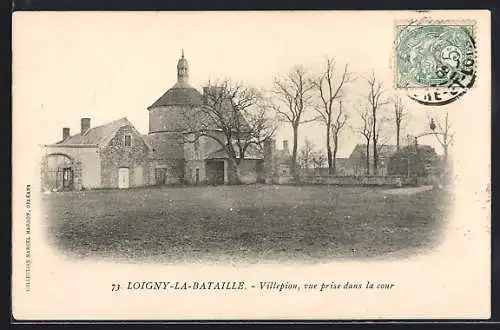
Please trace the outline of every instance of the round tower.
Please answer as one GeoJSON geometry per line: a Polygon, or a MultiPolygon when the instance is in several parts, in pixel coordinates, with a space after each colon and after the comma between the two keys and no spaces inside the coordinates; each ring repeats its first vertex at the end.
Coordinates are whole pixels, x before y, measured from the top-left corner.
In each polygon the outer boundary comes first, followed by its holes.
{"type": "Polygon", "coordinates": [[[156,162],[156,183],[177,183],[182,182],[184,175],[184,148],[183,131],[190,128],[185,114],[191,109],[202,105],[203,97],[196,89],[189,84],[189,67],[188,62],[184,55],[184,50],[182,50],[182,54],[177,64],[177,81],[172,88],[168,89],[165,93],[148,108],[149,114],[149,133],[147,138],[153,149],[153,156],[156,162]]]}

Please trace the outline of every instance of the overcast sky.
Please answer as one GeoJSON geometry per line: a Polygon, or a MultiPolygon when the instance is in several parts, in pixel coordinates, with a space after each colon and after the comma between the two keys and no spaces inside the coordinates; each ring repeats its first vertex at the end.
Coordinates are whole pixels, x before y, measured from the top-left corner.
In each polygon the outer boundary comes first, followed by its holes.
{"type": "MultiPolygon", "coordinates": [[[[126,116],[142,134],[148,133],[148,107],[176,82],[176,65],[183,48],[190,67],[190,83],[200,90],[206,81],[227,77],[255,87],[269,89],[275,76],[286,72],[295,65],[300,64],[317,73],[327,56],[333,57],[340,67],[348,62],[353,73],[361,78],[348,86],[345,104],[351,115],[351,126],[356,127],[359,121],[355,106],[362,102],[368,88],[362,77],[372,71],[384,82],[387,97],[395,96],[393,62],[394,20],[380,13],[357,12],[355,17],[349,12],[240,12],[143,13],[107,12],[31,13],[29,25],[22,18],[24,13],[17,13],[14,22],[13,70],[14,106],[30,115],[26,124],[37,131],[37,144],[52,143],[60,140],[62,127],[69,126],[73,134],[79,131],[80,117],[91,117],[93,127],[126,116]]],[[[442,118],[449,107],[434,108],[419,105],[402,95],[409,110],[410,120],[404,133],[420,134],[427,129],[429,116],[442,118]]],[[[325,144],[324,127],[318,122],[301,127],[299,139],[301,144],[306,137],[322,149],[325,144]]],[[[363,142],[362,137],[351,129],[342,134],[338,157],[347,157],[356,143],[363,142]]],[[[290,127],[282,126],[277,134],[278,144],[284,139],[292,140],[290,127]]],[[[421,143],[433,145],[438,153],[442,152],[434,137],[422,138],[421,143]]],[[[394,144],[394,130],[392,125],[385,131],[394,144]]],[[[386,116],[392,115],[392,107],[386,107],[386,116]]]]}

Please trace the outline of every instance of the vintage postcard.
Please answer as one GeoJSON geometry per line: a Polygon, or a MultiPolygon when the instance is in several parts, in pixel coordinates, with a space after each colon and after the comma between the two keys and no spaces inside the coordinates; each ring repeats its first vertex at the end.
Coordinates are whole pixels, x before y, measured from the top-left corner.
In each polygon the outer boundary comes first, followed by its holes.
{"type": "Polygon", "coordinates": [[[490,148],[491,78],[490,12],[484,10],[442,11],[91,12],[16,12],[13,16],[13,133],[12,300],[15,320],[238,320],[486,319],[490,317],[490,148]]]}

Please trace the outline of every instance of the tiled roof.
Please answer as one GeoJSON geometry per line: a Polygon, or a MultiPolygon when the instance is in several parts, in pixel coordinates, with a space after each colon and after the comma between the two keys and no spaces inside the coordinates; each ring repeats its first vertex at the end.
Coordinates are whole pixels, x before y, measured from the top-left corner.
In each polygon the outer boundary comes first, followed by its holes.
{"type": "Polygon", "coordinates": [[[129,125],[133,127],[132,123],[125,117],[116,120],[99,126],[93,127],[86,131],[83,135],[80,133],[71,136],[64,140],[57,143],[59,145],[80,145],[85,144],[94,145],[98,145],[105,141],[110,135],[115,133],[121,127],[129,125]]]}
{"type": "Polygon", "coordinates": [[[187,84],[183,84],[177,83],[174,87],[170,89],[161,96],[157,101],[152,104],[149,108],[164,106],[179,105],[191,105],[195,106],[203,104],[203,98],[200,92],[194,88],[187,84]]]}
{"type": "Polygon", "coordinates": [[[91,128],[82,135],[81,133],[76,134],[69,137],[63,141],[58,142],[57,144],[69,145],[80,144],[98,144],[107,138],[111,134],[121,127],[127,125],[131,125],[131,124],[126,117],[124,117],[114,121],[98,126],[91,128]]]}
{"type": "MultiPolygon", "coordinates": [[[[397,146],[395,145],[384,145],[380,147],[379,152],[378,154],[380,158],[387,158],[392,156],[397,150],[397,146]]],[[[358,157],[362,155],[364,156],[366,152],[366,144],[360,144],[356,145],[351,154],[349,157],[350,158],[358,157]]],[[[419,149],[431,147],[423,144],[419,144],[418,147],[419,149]]],[[[370,145],[370,157],[373,157],[372,152],[373,154],[373,147],[374,146],[370,145]]],[[[408,147],[405,145],[401,145],[400,148],[402,149],[408,147]]]]}
{"type": "Polygon", "coordinates": [[[278,163],[285,164],[291,164],[291,155],[283,149],[276,149],[275,153],[276,157],[278,163]]]}
{"type": "Polygon", "coordinates": [[[349,162],[349,158],[345,158],[341,157],[343,158],[336,158],[336,165],[339,167],[344,167],[348,166],[349,162]]]}
{"type": "MultiPolygon", "coordinates": [[[[397,146],[395,145],[384,145],[380,147],[379,152],[379,156],[382,158],[388,157],[397,151],[397,146]]],[[[366,144],[357,144],[353,150],[349,158],[351,158],[359,156],[364,155],[366,151],[366,144]]],[[[372,153],[373,152],[373,148],[370,144],[370,153],[372,153]]]]}

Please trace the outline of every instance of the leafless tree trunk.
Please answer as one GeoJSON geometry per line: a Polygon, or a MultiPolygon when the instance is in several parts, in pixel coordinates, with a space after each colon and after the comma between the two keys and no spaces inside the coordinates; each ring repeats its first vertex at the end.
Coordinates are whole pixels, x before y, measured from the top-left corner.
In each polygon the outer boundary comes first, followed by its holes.
{"type": "Polygon", "coordinates": [[[448,180],[448,146],[452,143],[453,139],[453,134],[450,133],[451,127],[448,118],[448,113],[446,113],[445,117],[444,126],[439,122],[431,121],[431,128],[434,132],[435,128],[436,127],[432,128],[432,125],[435,123],[440,131],[435,134],[436,138],[442,147],[443,149],[443,160],[445,172],[445,180],[448,180]]]}
{"type": "Polygon", "coordinates": [[[378,168],[379,155],[378,142],[380,130],[378,130],[378,113],[381,108],[389,102],[383,97],[384,91],[382,82],[378,80],[373,72],[367,80],[369,88],[367,96],[367,99],[371,116],[372,131],[373,151],[373,166],[375,174],[378,168]]]}
{"type": "Polygon", "coordinates": [[[400,97],[396,97],[394,101],[394,121],[396,129],[396,144],[397,150],[399,153],[400,149],[400,138],[403,121],[405,120],[406,116],[406,109],[404,106],[400,97]]]}
{"type": "Polygon", "coordinates": [[[339,139],[340,133],[345,126],[347,121],[348,117],[344,112],[342,104],[342,99],[339,102],[339,110],[335,119],[332,124],[331,134],[332,133],[334,149],[331,158],[331,163],[329,163],[329,173],[334,175],[336,172],[336,157],[338,149],[339,143],[339,139]]]}
{"type": "Polygon", "coordinates": [[[311,163],[313,162],[314,152],[315,147],[313,143],[307,139],[305,139],[303,147],[300,149],[298,157],[298,164],[305,174],[307,174],[307,173],[310,168],[311,163]]]}
{"type": "Polygon", "coordinates": [[[316,119],[303,120],[303,116],[310,104],[311,98],[311,91],[313,86],[306,70],[302,66],[297,66],[290,71],[287,75],[275,78],[274,81],[273,93],[284,106],[284,110],[279,105],[275,105],[275,109],[281,120],[285,121],[291,125],[293,130],[292,165],[292,175],[298,180],[297,171],[297,155],[299,128],[301,124],[313,121],[316,119]]]}
{"type": "Polygon", "coordinates": [[[366,164],[366,174],[370,176],[370,142],[372,139],[373,132],[372,130],[373,128],[371,114],[369,109],[363,109],[359,113],[361,120],[361,124],[358,130],[358,132],[362,135],[366,142],[366,160],[365,158],[366,164]]]}
{"type": "Polygon", "coordinates": [[[239,168],[240,163],[244,160],[249,147],[254,146],[261,149],[264,141],[272,137],[277,126],[267,115],[265,108],[261,103],[262,98],[258,91],[240,84],[226,80],[210,85],[205,92],[205,100],[203,105],[185,112],[183,124],[187,126],[184,130],[184,138],[186,143],[193,143],[203,136],[207,137],[217,142],[224,150],[235,173],[234,183],[240,183],[239,168]]]}
{"type": "Polygon", "coordinates": [[[316,150],[318,151],[313,152],[312,159],[312,161],[314,164],[315,169],[321,168],[326,161],[326,158],[323,151],[321,150],[316,150]]]}
{"type": "Polygon", "coordinates": [[[335,61],[330,58],[326,58],[326,66],[320,76],[313,81],[313,85],[319,94],[321,101],[321,106],[316,108],[316,112],[318,113],[321,120],[325,125],[326,129],[326,144],[329,174],[334,174],[336,170],[335,162],[336,152],[338,148],[338,135],[340,131],[339,126],[335,126],[338,122],[338,118],[342,116],[340,108],[337,118],[337,123],[334,123],[334,112],[333,105],[334,101],[342,99],[345,85],[351,81],[351,74],[348,69],[348,65],[346,64],[339,79],[335,79],[335,61]],[[334,143],[334,150],[332,153],[331,141],[333,136],[334,143]],[[333,134],[330,133],[333,128],[333,134]]]}
{"type": "Polygon", "coordinates": [[[435,135],[438,141],[441,145],[443,147],[444,159],[445,163],[447,162],[448,154],[448,148],[451,143],[453,139],[453,135],[450,133],[451,125],[449,124],[448,117],[448,113],[446,113],[444,126],[439,123],[441,122],[436,122],[438,127],[442,134],[442,140],[437,133],[436,135],[435,135]]]}

